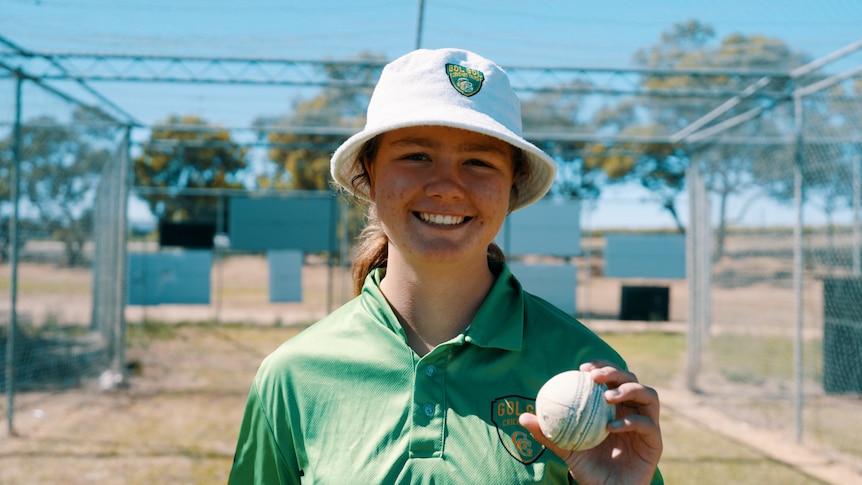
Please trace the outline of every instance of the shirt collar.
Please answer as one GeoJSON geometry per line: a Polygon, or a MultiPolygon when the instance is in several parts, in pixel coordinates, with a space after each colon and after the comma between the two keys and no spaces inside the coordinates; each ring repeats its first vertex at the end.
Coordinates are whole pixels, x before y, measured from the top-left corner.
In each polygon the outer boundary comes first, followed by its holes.
{"type": "MultiPolygon", "coordinates": [[[[459,339],[481,347],[513,351],[520,350],[523,342],[524,320],[524,309],[522,288],[505,263],[493,262],[489,264],[496,278],[492,287],[471,323],[459,339]]],[[[385,268],[377,268],[372,271],[366,279],[362,292],[369,297],[365,308],[374,315],[376,319],[400,335],[404,335],[403,328],[379,288],[379,284],[385,273],[385,268]]]]}
{"type": "Polygon", "coordinates": [[[397,334],[401,335],[406,339],[406,335],[394,311],[389,304],[379,287],[380,283],[385,275],[385,267],[379,267],[372,270],[368,275],[365,280],[362,291],[362,297],[363,305],[370,314],[375,317],[375,320],[383,324],[397,334]]]}
{"type": "Polygon", "coordinates": [[[505,263],[498,262],[490,264],[492,270],[497,276],[496,281],[478,311],[466,335],[466,341],[481,347],[494,348],[505,350],[520,350],[523,342],[524,320],[524,309],[522,289],[519,283],[514,277],[505,263]]]}

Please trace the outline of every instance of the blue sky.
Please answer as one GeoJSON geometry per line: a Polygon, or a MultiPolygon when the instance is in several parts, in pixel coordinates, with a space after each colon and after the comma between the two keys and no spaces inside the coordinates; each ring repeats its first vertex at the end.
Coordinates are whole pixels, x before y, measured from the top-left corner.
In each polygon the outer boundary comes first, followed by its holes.
{"type": "MultiPolygon", "coordinates": [[[[391,59],[415,48],[419,11],[419,1],[387,0],[352,1],[336,0],[295,1],[275,0],[0,0],[0,35],[25,48],[41,52],[72,52],[295,59],[350,59],[363,50],[381,54],[391,59]]],[[[459,2],[452,0],[424,0],[422,47],[462,47],[474,50],[502,65],[554,67],[627,67],[634,52],[657,42],[662,32],[674,24],[695,18],[715,28],[717,40],[733,33],[760,34],[778,38],[812,58],[821,57],[862,38],[862,0],[720,0],[710,1],[682,0],[548,0],[541,2],[502,0],[459,2]]],[[[270,88],[239,92],[234,88],[144,84],[98,85],[93,86],[143,123],[156,123],[173,112],[201,114],[210,121],[229,126],[246,126],[256,115],[285,113],[295,93],[270,88]]],[[[667,226],[671,219],[647,205],[625,203],[643,197],[635,188],[609,190],[599,209],[588,217],[594,225],[625,215],[633,224],[667,226]]],[[[6,108],[0,107],[0,117],[5,117],[6,108]]]]}
{"type": "MultiPolygon", "coordinates": [[[[415,47],[419,2],[414,0],[319,0],[302,2],[281,0],[0,0],[0,33],[28,48],[38,50],[297,58],[348,58],[365,49],[395,57],[415,47]]],[[[450,0],[424,0],[423,45],[427,47],[457,46],[475,50],[503,65],[625,66],[634,50],[657,41],[661,32],[674,23],[696,18],[713,26],[720,38],[735,32],[757,33],[780,38],[796,48],[818,57],[862,37],[862,3],[857,0],[732,0],[708,1],[686,0],[547,0],[540,2],[501,0],[462,2],[450,0]]]]}

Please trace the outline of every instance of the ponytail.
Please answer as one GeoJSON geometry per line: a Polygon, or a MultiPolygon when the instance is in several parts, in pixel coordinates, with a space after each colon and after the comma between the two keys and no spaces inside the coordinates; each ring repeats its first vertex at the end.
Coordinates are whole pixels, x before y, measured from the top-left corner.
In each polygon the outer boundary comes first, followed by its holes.
{"type": "Polygon", "coordinates": [[[388,258],[388,238],[377,216],[374,205],[368,207],[367,224],[359,235],[359,245],[356,250],[351,270],[353,281],[354,296],[360,294],[366,278],[373,269],[386,265],[388,258]]]}

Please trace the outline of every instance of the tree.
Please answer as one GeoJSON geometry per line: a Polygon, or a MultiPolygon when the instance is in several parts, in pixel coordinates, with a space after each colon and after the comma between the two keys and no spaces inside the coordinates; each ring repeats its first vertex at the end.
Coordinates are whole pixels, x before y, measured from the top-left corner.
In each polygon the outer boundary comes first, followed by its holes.
{"type": "Polygon", "coordinates": [[[819,205],[826,217],[828,241],[832,243],[832,221],[834,213],[843,205],[852,206],[853,196],[853,164],[858,163],[858,144],[859,128],[862,117],[859,113],[859,99],[852,86],[847,89],[839,84],[833,88],[803,98],[801,153],[797,154],[796,144],[781,147],[769,154],[772,163],[756,164],[753,171],[754,180],[772,197],[779,201],[788,203],[794,200],[794,176],[796,163],[801,161],[801,172],[803,181],[802,196],[806,204],[819,205]]]}
{"type": "Polygon", "coordinates": [[[14,134],[10,133],[6,138],[0,139],[0,262],[8,260],[10,251],[10,238],[11,202],[12,166],[13,161],[12,146],[13,138],[14,134]]]}
{"type": "Polygon", "coordinates": [[[275,166],[274,174],[267,176],[259,176],[257,180],[258,186],[265,188],[303,190],[329,190],[329,160],[334,149],[347,138],[343,135],[333,134],[327,128],[340,127],[359,128],[364,124],[365,114],[372,90],[369,86],[379,77],[384,57],[362,52],[355,63],[326,65],[321,75],[327,77],[331,82],[312,98],[296,100],[291,113],[276,119],[259,118],[254,124],[261,134],[266,136],[272,147],[268,156],[275,166]],[[311,128],[298,133],[291,129],[297,127],[311,128]]]}
{"type": "Polygon", "coordinates": [[[153,129],[149,140],[143,144],[143,153],[134,160],[134,172],[137,186],[165,189],[161,192],[145,192],[140,195],[149,205],[151,210],[159,219],[175,222],[193,221],[198,222],[215,222],[217,217],[217,197],[200,195],[186,196],[171,194],[169,189],[238,189],[244,187],[238,176],[247,166],[246,157],[247,149],[232,141],[228,130],[216,127],[197,117],[191,116],[182,117],[170,116],[166,121],[157,125],[153,129]]]}
{"type": "MultiPolygon", "coordinates": [[[[742,92],[748,85],[744,77],[724,75],[719,72],[744,69],[783,72],[805,63],[805,55],[793,52],[783,41],[758,35],[732,34],[714,46],[715,31],[709,25],[693,20],[675,25],[662,34],[658,43],[634,54],[635,65],[656,70],[712,69],[718,72],[714,75],[695,76],[684,74],[643,77],[643,88],[671,90],[720,89],[731,92],[742,92]]],[[[718,259],[723,255],[724,235],[726,231],[728,198],[755,188],[754,164],[773,163],[766,147],[739,149],[715,141],[694,146],[648,143],[632,144],[608,150],[609,156],[595,163],[615,169],[616,180],[640,179],[643,186],[658,193],[663,207],[673,215],[681,231],[683,226],[676,215],[675,200],[684,187],[685,170],[689,163],[701,163],[707,190],[718,195],[720,211],[716,253],[718,259]]],[[[669,96],[639,98],[636,102],[642,109],[633,117],[627,107],[619,114],[620,133],[643,133],[668,137],[687,127],[717,106],[722,100],[694,97],[669,96]]],[[[777,111],[760,117],[757,122],[738,127],[732,132],[741,136],[780,136],[792,124],[777,111]]],[[[777,100],[752,95],[727,112],[724,116],[731,117],[758,106],[765,107],[766,114],[777,100]]],[[[770,81],[769,91],[786,93],[788,77],[779,77],[770,81]]]]}
{"type": "MultiPolygon", "coordinates": [[[[678,230],[682,232],[684,228],[677,209],[677,199],[684,188],[685,172],[689,162],[687,154],[672,143],[653,141],[637,141],[639,137],[645,140],[665,138],[682,129],[708,110],[703,105],[669,96],[665,97],[631,97],[601,107],[592,118],[596,132],[618,135],[631,140],[620,142],[591,142],[584,147],[586,169],[602,171],[606,182],[615,184],[636,182],[655,195],[655,199],[672,217],[678,230]]],[[[701,62],[704,55],[701,51],[714,34],[710,27],[695,21],[674,25],[671,30],[662,34],[660,43],[648,49],[639,51],[634,56],[635,64],[655,70],[671,70],[692,67],[701,62]]],[[[662,77],[645,76],[641,82],[644,88],[669,90],[685,88],[695,81],[681,74],[662,77]]]]}
{"type": "MultiPolygon", "coordinates": [[[[20,195],[32,208],[28,217],[64,244],[64,264],[71,266],[78,266],[86,263],[83,248],[92,235],[92,204],[102,167],[114,159],[110,145],[104,142],[112,136],[113,130],[106,126],[99,127],[96,121],[104,122],[104,116],[86,108],[79,108],[73,114],[71,123],[63,124],[48,116],[40,116],[21,124],[19,148],[21,191],[20,195]]],[[[7,173],[13,157],[11,151],[13,133],[0,144],[4,168],[7,173]]],[[[8,197],[10,186],[5,182],[0,188],[8,197]]]]}
{"type": "MultiPolygon", "coordinates": [[[[588,146],[585,161],[586,167],[600,169],[605,173],[607,183],[619,183],[636,181],[654,195],[656,201],[671,215],[679,232],[684,232],[684,227],[678,213],[676,205],[677,198],[684,187],[685,172],[689,162],[687,156],[669,143],[654,143],[626,141],[611,144],[593,143],[588,146]]],[[[625,130],[624,135],[641,131],[636,128],[625,130]]]]}
{"type": "Polygon", "coordinates": [[[599,184],[596,179],[597,171],[585,163],[583,153],[585,141],[572,141],[550,140],[558,133],[593,132],[593,127],[588,123],[579,120],[584,119],[585,102],[583,92],[587,92],[589,87],[581,81],[562,86],[564,89],[540,91],[522,100],[522,117],[523,131],[534,135],[534,144],[553,157],[557,163],[558,173],[550,194],[583,199],[596,199],[600,194],[599,184]]]}
{"type": "MultiPolygon", "coordinates": [[[[331,82],[312,98],[295,100],[292,111],[279,118],[259,118],[253,123],[260,137],[270,143],[269,158],[273,163],[274,171],[257,177],[257,185],[261,188],[280,190],[333,190],[330,181],[330,156],[347,137],[342,134],[333,134],[331,128],[348,128],[359,131],[365,120],[365,115],[372,92],[371,87],[379,76],[385,61],[383,56],[365,52],[360,54],[355,63],[326,65],[320,74],[331,82]]],[[[347,234],[340,234],[342,238],[354,239],[365,223],[363,207],[353,198],[347,198],[348,205],[347,224],[347,234]]],[[[337,231],[343,231],[340,224],[337,231]]]]}

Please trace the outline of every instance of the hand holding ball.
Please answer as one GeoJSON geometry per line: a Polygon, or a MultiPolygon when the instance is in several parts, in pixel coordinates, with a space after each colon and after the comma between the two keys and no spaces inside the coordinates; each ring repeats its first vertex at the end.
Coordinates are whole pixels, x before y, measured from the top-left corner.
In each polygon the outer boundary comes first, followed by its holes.
{"type": "Polygon", "coordinates": [[[561,373],[548,380],[539,391],[536,400],[536,413],[540,427],[544,435],[558,446],[567,450],[585,450],[598,446],[608,435],[607,424],[615,418],[615,406],[606,401],[603,394],[608,388],[603,384],[595,383],[589,373],[575,370],[561,373]]]}

